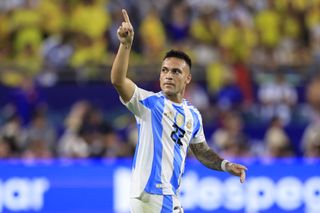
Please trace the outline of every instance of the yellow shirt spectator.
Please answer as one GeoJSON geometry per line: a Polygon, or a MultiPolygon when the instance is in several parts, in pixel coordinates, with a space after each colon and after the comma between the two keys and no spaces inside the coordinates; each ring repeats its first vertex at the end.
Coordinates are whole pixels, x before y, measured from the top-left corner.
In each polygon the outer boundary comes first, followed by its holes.
{"type": "Polygon", "coordinates": [[[230,72],[230,68],[220,61],[218,61],[211,64],[207,67],[207,73],[206,71],[207,77],[207,81],[208,89],[211,94],[215,94],[216,92],[220,90],[223,85],[224,74],[230,72]]]}
{"type": "Polygon", "coordinates": [[[25,46],[30,45],[34,47],[32,48],[40,48],[40,47],[42,43],[42,35],[40,31],[36,28],[33,28],[29,27],[31,28],[21,29],[17,34],[15,40],[15,44],[14,44],[16,52],[18,52],[22,51],[25,47],[25,46]]]}
{"type": "Polygon", "coordinates": [[[17,30],[24,27],[36,26],[40,26],[41,21],[41,17],[39,13],[37,12],[36,8],[28,7],[23,7],[25,8],[15,9],[10,19],[10,23],[11,29],[12,31],[17,30]]]}
{"type": "Polygon", "coordinates": [[[24,7],[26,8],[17,9],[12,15],[10,22],[11,31],[16,33],[16,38],[15,36],[14,44],[16,52],[18,52],[22,50],[26,45],[30,45],[34,48],[39,48],[41,45],[43,39],[42,38],[42,32],[40,28],[41,17],[39,13],[36,12],[38,11],[34,8],[24,7]]]}
{"type": "Polygon", "coordinates": [[[203,43],[212,44],[218,40],[219,34],[221,28],[220,23],[216,20],[212,18],[211,13],[207,14],[204,14],[200,15],[197,19],[192,22],[191,29],[191,34],[192,36],[195,40],[203,43]]]}
{"type": "Polygon", "coordinates": [[[152,10],[150,10],[146,17],[142,20],[141,25],[139,31],[142,38],[142,43],[143,41],[146,53],[146,54],[150,54],[153,56],[160,54],[161,54],[165,46],[166,38],[164,27],[161,22],[159,17],[156,11],[152,10]]]}
{"type": "Polygon", "coordinates": [[[42,63],[42,58],[41,53],[39,48],[34,47],[31,45],[26,45],[22,50],[18,52],[15,58],[14,63],[19,67],[24,69],[26,73],[27,74],[31,76],[36,74],[40,71],[42,63]]]}
{"type": "Polygon", "coordinates": [[[312,0],[275,0],[274,2],[275,6],[278,11],[284,12],[288,10],[289,4],[291,4],[293,9],[297,11],[303,11],[307,9],[307,7],[312,5],[312,0]]]}
{"type": "MultiPolygon", "coordinates": [[[[9,35],[9,29],[10,31],[9,25],[9,21],[7,15],[3,13],[0,13],[0,40],[4,41],[4,39],[6,39],[9,35]]],[[[0,45],[1,47],[1,43],[0,45]]]]}
{"type": "Polygon", "coordinates": [[[278,43],[280,39],[280,17],[278,13],[274,10],[270,9],[266,9],[268,10],[263,10],[258,13],[257,14],[255,18],[255,24],[260,36],[261,42],[268,47],[275,47],[278,43]]]}
{"type": "Polygon", "coordinates": [[[320,25],[320,3],[318,7],[316,7],[310,8],[310,10],[306,15],[306,24],[309,30],[313,29],[316,26],[320,25]]]}
{"type": "Polygon", "coordinates": [[[291,15],[286,15],[283,20],[283,28],[284,34],[290,38],[298,38],[300,34],[301,31],[300,26],[298,22],[297,18],[291,15]]]}
{"type": "Polygon", "coordinates": [[[56,34],[61,32],[63,28],[66,21],[66,18],[61,8],[58,0],[41,0],[39,3],[38,11],[41,16],[41,25],[42,29],[49,34],[56,34]]]}
{"type": "Polygon", "coordinates": [[[106,45],[104,40],[103,39],[95,40],[91,40],[91,39],[87,37],[88,38],[82,38],[82,40],[78,42],[77,43],[76,41],[77,45],[75,48],[74,54],[72,55],[70,63],[72,67],[78,68],[87,65],[98,65],[104,63],[105,63],[105,57],[106,53],[105,49],[106,45]]]}
{"type": "Polygon", "coordinates": [[[69,25],[72,30],[79,33],[83,33],[83,34],[88,36],[93,39],[101,38],[109,26],[110,24],[110,16],[106,9],[105,9],[104,5],[100,5],[99,2],[92,0],[92,4],[81,4],[76,7],[72,12],[69,25]]]}
{"type": "Polygon", "coordinates": [[[310,5],[311,5],[312,2],[309,0],[292,0],[292,2],[294,9],[298,11],[302,11],[306,10],[306,8],[310,5]]]}
{"type": "Polygon", "coordinates": [[[231,24],[222,30],[222,32],[220,35],[220,45],[225,48],[231,51],[231,55],[233,60],[240,61],[238,60],[243,61],[247,60],[251,53],[251,51],[254,46],[257,42],[257,37],[255,32],[253,28],[247,27],[243,25],[238,21],[231,24]]]}

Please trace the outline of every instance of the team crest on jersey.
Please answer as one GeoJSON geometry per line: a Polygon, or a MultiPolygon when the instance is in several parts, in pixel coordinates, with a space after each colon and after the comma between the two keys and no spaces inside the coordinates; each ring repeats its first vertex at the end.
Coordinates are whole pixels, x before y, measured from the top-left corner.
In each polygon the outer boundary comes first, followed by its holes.
{"type": "Polygon", "coordinates": [[[182,127],[184,123],[184,116],[180,113],[178,113],[176,118],[176,122],[179,127],[182,127]]]}
{"type": "Polygon", "coordinates": [[[187,129],[190,130],[191,130],[192,125],[192,121],[190,120],[188,120],[186,124],[187,129]]]}

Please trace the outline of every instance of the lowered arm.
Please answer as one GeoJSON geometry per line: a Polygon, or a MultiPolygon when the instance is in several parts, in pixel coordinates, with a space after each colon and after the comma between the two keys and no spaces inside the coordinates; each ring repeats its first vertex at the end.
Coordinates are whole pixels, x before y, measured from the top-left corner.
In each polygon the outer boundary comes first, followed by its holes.
{"type": "Polygon", "coordinates": [[[190,148],[193,153],[198,160],[204,165],[209,168],[212,169],[220,171],[226,171],[233,175],[241,177],[240,178],[240,182],[242,183],[245,181],[247,168],[245,166],[227,161],[228,160],[223,160],[220,156],[209,147],[206,142],[201,142],[203,143],[191,144],[190,143],[190,148]]]}

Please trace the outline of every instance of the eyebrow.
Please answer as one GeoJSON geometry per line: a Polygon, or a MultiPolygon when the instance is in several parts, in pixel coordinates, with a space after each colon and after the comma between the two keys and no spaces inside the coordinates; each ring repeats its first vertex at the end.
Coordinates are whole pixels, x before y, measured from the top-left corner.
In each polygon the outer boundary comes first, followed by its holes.
{"type": "Polygon", "coordinates": [[[183,71],[183,70],[179,68],[173,67],[175,68],[169,69],[168,67],[164,66],[163,65],[161,69],[171,70],[180,72],[181,74],[183,71]]]}
{"type": "Polygon", "coordinates": [[[171,70],[176,71],[178,71],[180,73],[184,72],[180,69],[178,68],[174,68],[171,70]]]}

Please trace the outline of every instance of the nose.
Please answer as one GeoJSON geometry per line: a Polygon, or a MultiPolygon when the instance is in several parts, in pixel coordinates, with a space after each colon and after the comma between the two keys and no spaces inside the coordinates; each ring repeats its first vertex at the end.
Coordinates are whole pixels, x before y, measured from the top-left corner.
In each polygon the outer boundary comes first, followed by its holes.
{"type": "Polygon", "coordinates": [[[171,77],[173,76],[168,76],[168,74],[165,78],[165,79],[170,80],[174,79],[171,77]]]}
{"type": "Polygon", "coordinates": [[[167,79],[171,79],[169,80],[173,79],[172,75],[173,75],[171,71],[167,72],[165,78],[167,79]]]}

